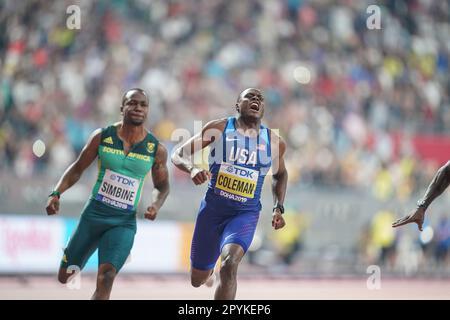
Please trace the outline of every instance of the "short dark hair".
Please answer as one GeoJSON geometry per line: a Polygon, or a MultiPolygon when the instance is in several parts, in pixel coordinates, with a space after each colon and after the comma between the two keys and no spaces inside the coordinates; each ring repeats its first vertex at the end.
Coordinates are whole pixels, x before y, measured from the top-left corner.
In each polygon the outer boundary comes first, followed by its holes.
{"type": "Polygon", "coordinates": [[[149,100],[147,93],[142,89],[140,88],[132,88],[130,89],[129,89],[123,94],[122,99],[122,106],[126,105],[125,104],[126,99],[129,92],[133,91],[137,91],[141,93],[147,98],[147,103],[149,100]]]}
{"type": "Polygon", "coordinates": [[[258,91],[261,95],[263,94],[261,90],[257,88],[250,87],[248,88],[247,88],[241,91],[239,95],[238,94],[237,103],[239,103],[240,102],[242,93],[243,93],[248,90],[254,90],[258,91]]]}

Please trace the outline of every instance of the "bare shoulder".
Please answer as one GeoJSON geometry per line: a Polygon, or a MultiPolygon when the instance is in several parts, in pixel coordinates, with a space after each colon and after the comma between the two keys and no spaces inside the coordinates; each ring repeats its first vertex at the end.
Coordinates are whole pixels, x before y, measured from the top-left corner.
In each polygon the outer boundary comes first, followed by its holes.
{"type": "Polygon", "coordinates": [[[222,131],[226,128],[225,127],[227,120],[227,118],[220,118],[222,119],[217,119],[209,121],[204,127],[204,130],[209,129],[217,129],[221,131],[222,131]]]}
{"type": "Polygon", "coordinates": [[[281,154],[285,154],[284,153],[286,149],[286,143],[284,139],[278,134],[278,132],[272,129],[268,129],[270,130],[270,138],[272,147],[277,146],[278,146],[281,154]]]}
{"type": "Polygon", "coordinates": [[[101,138],[102,128],[98,128],[92,132],[88,140],[76,161],[76,165],[78,169],[81,172],[87,168],[92,162],[98,154],[98,149],[101,142],[101,138]]]}
{"type": "Polygon", "coordinates": [[[88,144],[94,144],[98,146],[100,143],[101,138],[102,128],[96,128],[91,134],[88,140],[88,144]]]}
{"type": "Polygon", "coordinates": [[[286,144],[285,143],[284,139],[279,135],[278,130],[271,129],[269,128],[270,133],[271,137],[271,142],[282,143],[286,144]]]}
{"type": "Polygon", "coordinates": [[[156,156],[157,160],[163,161],[167,160],[167,156],[168,152],[166,147],[165,146],[165,145],[160,142],[159,141],[156,153],[156,156]]]}
{"type": "Polygon", "coordinates": [[[103,130],[102,128],[98,128],[96,129],[92,132],[91,136],[94,137],[101,134],[102,130],[103,130]]]}

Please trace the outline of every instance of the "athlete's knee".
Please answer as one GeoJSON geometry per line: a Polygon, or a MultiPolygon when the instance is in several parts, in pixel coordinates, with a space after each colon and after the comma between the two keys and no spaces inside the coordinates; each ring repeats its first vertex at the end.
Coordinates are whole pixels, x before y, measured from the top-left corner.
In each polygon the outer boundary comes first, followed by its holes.
{"type": "Polygon", "coordinates": [[[68,280],[69,276],[66,272],[61,272],[61,269],[58,274],[58,281],[62,284],[66,284],[68,280]]]}
{"type": "Polygon", "coordinates": [[[109,284],[113,282],[115,278],[117,273],[116,272],[114,269],[108,269],[104,270],[99,270],[98,275],[98,279],[101,283],[105,284],[109,284]]]}
{"type": "Polygon", "coordinates": [[[222,260],[220,272],[221,279],[225,280],[228,279],[235,277],[237,272],[238,267],[240,260],[240,258],[235,255],[231,255],[224,256],[226,257],[222,260]]]}
{"type": "Polygon", "coordinates": [[[57,277],[59,282],[63,284],[66,284],[71,276],[73,275],[73,271],[72,273],[70,272],[65,268],[60,268],[58,272],[58,277],[57,277]]]}
{"type": "Polygon", "coordinates": [[[212,270],[206,271],[201,271],[191,270],[191,285],[196,288],[200,287],[202,285],[207,281],[209,277],[212,273],[212,270]]]}
{"type": "Polygon", "coordinates": [[[206,279],[196,277],[192,276],[191,277],[191,285],[196,288],[200,287],[206,280],[206,279]]]}
{"type": "Polygon", "coordinates": [[[100,281],[105,282],[111,282],[115,279],[116,273],[116,272],[112,270],[107,270],[109,271],[100,272],[98,276],[100,281]]]}

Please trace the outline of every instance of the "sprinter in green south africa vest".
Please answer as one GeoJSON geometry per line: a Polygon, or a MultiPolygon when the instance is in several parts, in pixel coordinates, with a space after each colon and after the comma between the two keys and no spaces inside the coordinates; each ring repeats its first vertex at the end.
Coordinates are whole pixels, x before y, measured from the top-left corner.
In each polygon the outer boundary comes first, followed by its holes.
{"type": "Polygon", "coordinates": [[[124,152],[122,140],[117,135],[118,124],[109,127],[102,131],[100,145],[98,151],[98,161],[99,171],[97,181],[93,189],[91,199],[94,199],[114,208],[124,211],[124,213],[135,211],[139,202],[144,181],[147,174],[153,165],[158,146],[158,142],[152,134],[148,133],[146,138],[134,146],[126,156],[124,152]]]}
{"type": "Polygon", "coordinates": [[[154,187],[152,203],[147,206],[144,215],[145,219],[154,220],[169,193],[169,185],[167,165],[167,150],[144,126],[148,113],[149,103],[147,94],[142,89],[134,88],[124,93],[120,109],[123,117],[122,121],[102,129],[95,130],[77,159],[65,172],[49,196],[46,209],[48,216],[58,213],[60,195],[76,183],[85,169],[97,158],[98,162],[98,176],[90,197],[83,210],[79,223],[64,251],[57,279],[62,283],[66,283],[74,271],[82,270],[90,256],[97,248],[99,264],[97,278],[97,287],[91,299],[109,299],[115,277],[126,261],[132,248],[136,231],[136,216],[146,176],[151,172],[154,187]]]}

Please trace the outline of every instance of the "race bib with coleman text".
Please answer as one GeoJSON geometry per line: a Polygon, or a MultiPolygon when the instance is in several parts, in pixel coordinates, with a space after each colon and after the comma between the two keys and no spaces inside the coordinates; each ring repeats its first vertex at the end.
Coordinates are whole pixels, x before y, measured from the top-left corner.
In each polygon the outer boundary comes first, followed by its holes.
{"type": "Polygon", "coordinates": [[[255,198],[254,197],[258,181],[259,171],[227,163],[222,163],[219,170],[215,186],[215,192],[221,196],[234,200],[242,202],[246,202],[249,199],[255,198]]]}
{"type": "Polygon", "coordinates": [[[139,187],[140,181],[136,179],[117,173],[106,168],[103,179],[101,183],[97,194],[96,199],[106,204],[122,209],[129,210],[133,210],[139,187]]]}

